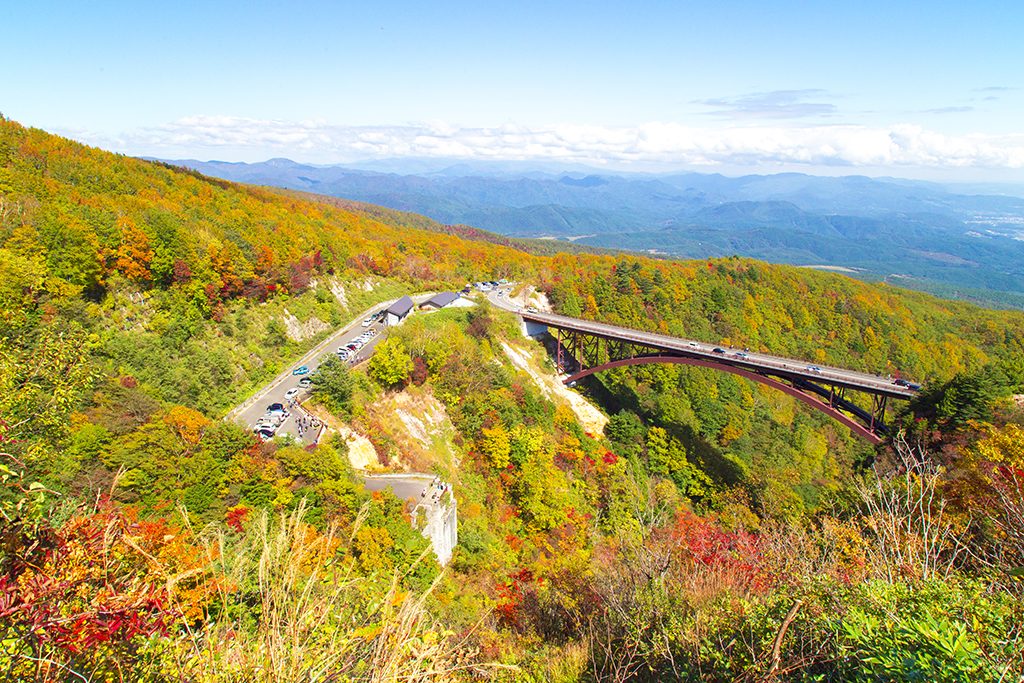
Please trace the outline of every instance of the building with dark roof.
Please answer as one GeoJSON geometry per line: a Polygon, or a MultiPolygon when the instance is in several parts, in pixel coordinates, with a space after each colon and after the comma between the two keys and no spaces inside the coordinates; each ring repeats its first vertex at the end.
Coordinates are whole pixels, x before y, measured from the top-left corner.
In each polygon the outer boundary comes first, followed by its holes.
{"type": "Polygon", "coordinates": [[[424,303],[420,304],[419,308],[425,310],[439,310],[459,299],[460,295],[454,292],[442,292],[435,295],[424,303]]]}
{"type": "Polygon", "coordinates": [[[407,294],[386,309],[384,317],[384,324],[388,326],[394,326],[400,324],[408,316],[414,305],[412,300],[407,294]]]}

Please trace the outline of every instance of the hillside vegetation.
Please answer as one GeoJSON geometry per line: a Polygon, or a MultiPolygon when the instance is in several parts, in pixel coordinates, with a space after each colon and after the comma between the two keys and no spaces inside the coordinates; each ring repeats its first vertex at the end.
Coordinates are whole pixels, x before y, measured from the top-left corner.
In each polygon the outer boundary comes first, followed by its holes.
{"type": "Polygon", "coordinates": [[[731,177],[713,174],[644,175],[594,171],[591,175],[537,172],[485,164],[457,164],[415,174],[381,173],[335,166],[315,167],[277,159],[255,164],[187,161],[175,162],[219,178],[303,190],[364,201],[422,214],[446,223],[467,224],[513,237],[559,237],[567,249],[585,245],[663,254],[678,258],[722,257],[735,254],[779,263],[836,265],[867,281],[892,279],[912,288],[1019,309],[1024,308],[1024,245],[1019,238],[1024,198],[1003,195],[962,195],[933,183],[859,176],[819,177],[793,173],[731,177]]]}
{"type": "Polygon", "coordinates": [[[155,163],[112,155],[3,120],[0,132],[0,669],[9,680],[167,681],[428,680],[1013,680],[1024,673],[1020,574],[1024,561],[1022,412],[1011,396],[1024,392],[1024,315],[991,311],[831,275],[738,259],[686,262],[581,253],[546,256],[479,239],[464,240],[445,227],[387,212],[365,211],[210,179],[155,163]],[[325,371],[312,399],[338,424],[367,434],[381,463],[413,461],[452,482],[459,509],[459,548],[443,571],[410,521],[406,501],[362,489],[338,437],[307,449],[281,438],[263,443],[221,416],[336,326],[373,304],[400,295],[500,277],[533,283],[564,313],[920,380],[927,391],[898,418],[904,437],[871,450],[824,418],[743,380],[696,369],[653,366],[606,373],[583,390],[610,415],[603,434],[586,430],[568,404],[544,391],[523,367],[545,364],[541,345],[521,337],[514,317],[485,306],[415,316],[391,333],[365,367],[325,371]],[[418,441],[387,421],[426,405],[437,428],[418,441]]]}

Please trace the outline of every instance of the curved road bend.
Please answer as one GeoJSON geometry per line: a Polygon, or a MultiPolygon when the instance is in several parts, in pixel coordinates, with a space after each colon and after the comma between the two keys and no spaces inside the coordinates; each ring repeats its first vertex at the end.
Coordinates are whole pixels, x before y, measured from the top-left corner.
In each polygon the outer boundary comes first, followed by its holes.
{"type": "Polygon", "coordinates": [[[817,365],[807,361],[747,351],[746,357],[737,357],[733,349],[722,355],[713,351],[718,345],[637,330],[549,313],[532,313],[508,301],[507,295],[497,296],[497,290],[488,294],[488,300],[500,308],[516,313],[525,319],[543,324],[577,330],[617,340],[631,341],[658,349],[730,364],[734,366],[756,372],[766,370],[812,381],[830,383],[859,390],[902,398],[911,398],[917,394],[916,390],[895,385],[893,380],[871,374],[840,368],[817,365]]]}

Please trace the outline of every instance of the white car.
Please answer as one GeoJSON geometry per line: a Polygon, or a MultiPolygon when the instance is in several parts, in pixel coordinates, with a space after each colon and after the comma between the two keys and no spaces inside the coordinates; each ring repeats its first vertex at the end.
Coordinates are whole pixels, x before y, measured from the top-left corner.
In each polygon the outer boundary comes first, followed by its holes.
{"type": "Polygon", "coordinates": [[[372,323],[373,322],[372,318],[368,318],[363,321],[362,320],[361,326],[365,328],[365,327],[369,327],[372,323]]]}
{"type": "Polygon", "coordinates": [[[290,389],[285,393],[285,398],[288,400],[292,400],[299,394],[301,390],[297,387],[290,389]]]}
{"type": "Polygon", "coordinates": [[[279,423],[275,420],[261,418],[254,426],[254,432],[265,431],[269,431],[272,435],[278,429],[279,423]]]}

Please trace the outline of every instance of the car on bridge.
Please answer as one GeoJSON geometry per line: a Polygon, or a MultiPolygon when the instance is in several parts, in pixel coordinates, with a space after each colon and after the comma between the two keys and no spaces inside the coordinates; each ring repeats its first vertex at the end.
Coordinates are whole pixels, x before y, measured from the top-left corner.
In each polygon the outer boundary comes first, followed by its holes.
{"type": "Polygon", "coordinates": [[[806,369],[811,372],[815,374],[821,374],[822,371],[821,368],[815,365],[809,365],[806,369]]]}
{"type": "Polygon", "coordinates": [[[714,347],[712,350],[713,353],[718,354],[725,354],[725,350],[723,348],[719,347],[714,347]]]}

